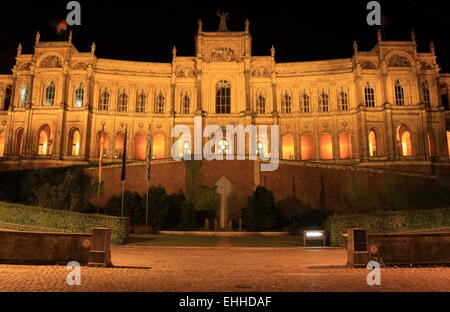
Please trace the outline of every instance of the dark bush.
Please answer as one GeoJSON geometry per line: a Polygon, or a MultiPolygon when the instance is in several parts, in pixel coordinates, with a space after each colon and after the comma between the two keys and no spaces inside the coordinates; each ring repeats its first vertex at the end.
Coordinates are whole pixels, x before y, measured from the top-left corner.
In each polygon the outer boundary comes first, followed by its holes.
{"type": "Polygon", "coordinates": [[[242,209],[242,225],[244,229],[252,231],[269,231],[275,229],[278,225],[278,212],[275,204],[275,200],[272,191],[269,190],[263,187],[258,186],[254,192],[253,195],[248,198],[248,203],[246,208],[242,209]]]}

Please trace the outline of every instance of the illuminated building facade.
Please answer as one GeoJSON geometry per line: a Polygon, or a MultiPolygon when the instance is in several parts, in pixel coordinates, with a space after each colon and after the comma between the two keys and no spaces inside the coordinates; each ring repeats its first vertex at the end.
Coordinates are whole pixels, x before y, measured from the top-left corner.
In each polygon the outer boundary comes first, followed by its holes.
{"type": "MultiPolygon", "coordinates": [[[[144,160],[146,155],[146,138],[149,133],[152,137],[154,158],[169,158],[172,144],[171,129],[177,124],[193,125],[194,116],[202,116],[204,124],[232,125],[280,125],[280,156],[285,159],[366,165],[404,164],[412,165],[434,162],[449,162],[450,120],[448,90],[450,75],[441,73],[437,63],[433,44],[428,52],[418,52],[414,34],[410,41],[384,41],[379,33],[377,45],[370,51],[359,51],[355,42],[353,57],[320,61],[277,63],[273,46],[268,56],[253,56],[249,22],[245,22],[245,30],[240,32],[229,31],[222,22],[218,32],[204,31],[200,20],[196,39],[195,56],[179,56],[174,47],[172,63],[136,62],[96,58],[94,43],[90,52],[79,52],[71,41],[42,42],[37,34],[33,54],[23,54],[20,45],[12,75],[0,75],[0,157],[4,163],[27,162],[58,163],[97,162],[99,157],[99,135],[103,128],[105,135],[105,158],[109,160],[120,159],[126,126],[129,134],[127,157],[131,160],[144,160]]],[[[217,149],[232,149],[224,140],[217,149]]],[[[268,146],[258,146],[266,151],[268,146]]]]}

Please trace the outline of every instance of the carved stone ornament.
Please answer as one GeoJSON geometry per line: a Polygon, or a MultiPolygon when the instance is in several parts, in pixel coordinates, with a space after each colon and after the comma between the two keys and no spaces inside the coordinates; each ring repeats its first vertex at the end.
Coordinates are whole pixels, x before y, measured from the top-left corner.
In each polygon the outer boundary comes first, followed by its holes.
{"type": "Polygon", "coordinates": [[[218,61],[229,62],[234,60],[234,51],[231,49],[227,47],[218,47],[213,50],[211,54],[211,60],[214,61],[218,61]]]}
{"type": "Polygon", "coordinates": [[[80,62],[76,64],[73,67],[74,70],[86,70],[88,66],[86,63],[80,62]]]}
{"type": "Polygon", "coordinates": [[[61,68],[62,66],[59,58],[55,56],[47,56],[41,63],[41,67],[44,68],[61,68]]]}
{"type": "Polygon", "coordinates": [[[408,59],[404,56],[399,55],[395,55],[391,57],[389,61],[389,67],[410,67],[411,65],[408,59]]]}

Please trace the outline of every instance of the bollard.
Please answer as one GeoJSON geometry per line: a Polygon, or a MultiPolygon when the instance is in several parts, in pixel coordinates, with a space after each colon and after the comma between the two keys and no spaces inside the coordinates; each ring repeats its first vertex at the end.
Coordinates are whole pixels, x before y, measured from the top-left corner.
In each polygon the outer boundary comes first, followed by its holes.
{"type": "Polygon", "coordinates": [[[93,231],[91,248],[89,254],[89,261],[88,266],[112,266],[110,244],[111,246],[111,236],[112,230],[108,228],[94,228],[93,231]]]}

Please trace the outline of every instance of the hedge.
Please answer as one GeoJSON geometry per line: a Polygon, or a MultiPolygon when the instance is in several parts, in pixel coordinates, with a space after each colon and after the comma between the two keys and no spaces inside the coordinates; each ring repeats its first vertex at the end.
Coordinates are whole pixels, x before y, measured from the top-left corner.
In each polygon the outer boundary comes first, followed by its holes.
{"type": "Polygon", "coordinates": [[[92,233],[92,229],[98,227],[106,227],[112,229],[112,243],[117,244],[123,244],[129,232],[129,222],[128,218],[113,217],[104,215],[88,214],[49,209],[33,206],[29,206],[0,202],[0,227],[11,229],[22,229],[30,231],[54,231],[84,233],[92,233]]]}
{"type": "Polygon", "coordinates": [[[329,216],[325,222],[325,226],[330,244],[335,246],[338,245],[343,246],[345,239],[341,236],[350,228],[366,228],[369,232],[388,233],[403,232],[424,229],[429,229],[446,227],[450,227],[450,208],[445,208],[441,209],[418,210],[404,211],[376,212],[375,213],[348,215],[339,215],[329,216]]]}

